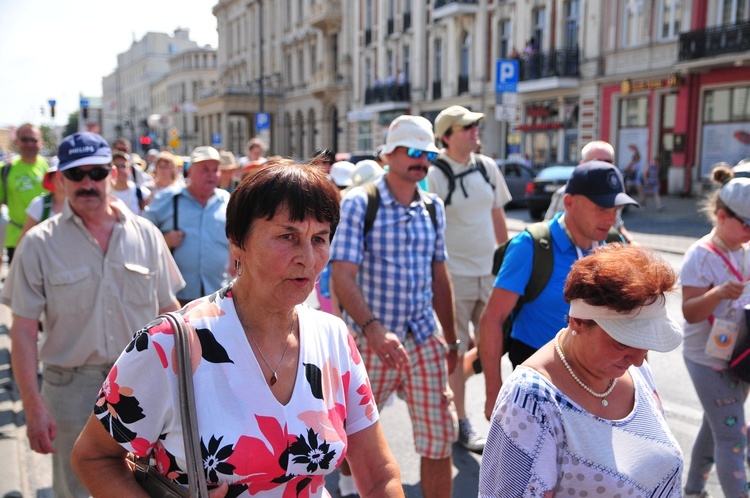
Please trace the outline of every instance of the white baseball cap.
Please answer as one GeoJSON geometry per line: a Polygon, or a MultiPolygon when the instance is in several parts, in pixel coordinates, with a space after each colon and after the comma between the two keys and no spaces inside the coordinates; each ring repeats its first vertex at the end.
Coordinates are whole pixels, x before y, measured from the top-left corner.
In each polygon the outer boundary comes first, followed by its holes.
{"type": "Polygon", "coordinates": [[[355,168],[354,164],[348,161],[339,161],[331,164],[330,177],[337,186],[342,188],[350,186],[352,184],[352,180],[351,176],[355,168]]]}
{"type": "Polygon", "coordinates": [[[402,115],[393,120],[389,127],[385,145],[382,152],[384,154],[390,154],[399,146],[431,152],[439,152],[439,149],[436,147],[431,123],[424,117],[411,115],[402,115]]]}
{"type": "Polygon", "coordinates": [[[743,220],[746,224],[750,225],[750,178],[741,177],[739,178],[734,178],[723,186],[719,192],[719,197],[730,210],[743,220]]]}

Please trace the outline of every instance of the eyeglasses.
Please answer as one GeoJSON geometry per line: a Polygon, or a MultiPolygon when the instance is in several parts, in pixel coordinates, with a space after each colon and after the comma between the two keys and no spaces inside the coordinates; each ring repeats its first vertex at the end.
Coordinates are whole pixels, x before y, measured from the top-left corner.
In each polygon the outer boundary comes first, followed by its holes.
{"type": "Polygon", "coordinates": [[[39,142],[39,139],[32,137],[19,137],[19,140],[23,143],[33,143],[35,144],[39,142]]]}
{"type": "Polygon", "coordinates": [[[62,175],[69,180],[76,182],[80,182],[87,176],[93,181],[97,182],[105,179],[110,173],[111,168],[105,167],[96,167],[87,171],[77,167],[62,171],[62,175]]]}
{"type": "Polygon", "coordinates": [[[734,212],[730,209],[726,207],[724,207],[724,209],[728,215],[738,221],[741,225],[743,229],[747,229],[750,228],[750,224],[740,217],[734,212]]]}
{"type": "Polygon", "coordinates": [[[425,155],[428,161],[432,163],[437,159],[438,153],[436,152],[426,151],[415,148],[407,148],[407,156],[411,158],[418,159],[425,155]]]}

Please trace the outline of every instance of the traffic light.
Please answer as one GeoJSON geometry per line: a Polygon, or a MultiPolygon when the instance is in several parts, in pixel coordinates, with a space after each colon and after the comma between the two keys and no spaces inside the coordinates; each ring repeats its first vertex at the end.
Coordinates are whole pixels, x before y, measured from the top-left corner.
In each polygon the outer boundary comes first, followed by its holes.
{"type": "Polygon", "coordinates": [[[88,118],[88,108],[83,108],[82,110],[83,118],[86,119],[88,118]]]}
{"type": "Polygon", "coordinates": [[[50,113],[52,118],[56,117],[55,116],[55,107],[53,104],[50,108],[50,113]]]}
{"type": "Polygon", "coordinates": [[[140,144],[143,150],[145,151],[149,149],[151,144],[151,139],[148,135],[144,135],[140,137],[140,144]]]}

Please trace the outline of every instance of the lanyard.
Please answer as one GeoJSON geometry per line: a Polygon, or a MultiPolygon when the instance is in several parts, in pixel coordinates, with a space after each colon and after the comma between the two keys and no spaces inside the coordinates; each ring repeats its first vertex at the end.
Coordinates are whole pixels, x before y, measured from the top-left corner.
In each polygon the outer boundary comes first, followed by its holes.
{"type": "MultiPolygon", "coordinates": [[[[705,246],[712,252],[718,255],[722,259],[729,269],[740,282],[744,282],[745,278],[736,268],[723,252],[718,249],[712,242],[706,242],[705,246]]],[[[743,251],[743,257],[744,255],[744,249],[743,251]]]]}

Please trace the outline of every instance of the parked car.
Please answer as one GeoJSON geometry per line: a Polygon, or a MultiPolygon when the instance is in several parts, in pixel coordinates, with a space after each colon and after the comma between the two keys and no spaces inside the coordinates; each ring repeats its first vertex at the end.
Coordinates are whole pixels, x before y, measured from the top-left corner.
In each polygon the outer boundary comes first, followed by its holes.
{"type": "Polygon", "coordinates": [[[558,188],[565,184],[575,168],[575,166],[569,165],[554,165],[542,169],[536,177],[526,185],[526,192],[525,197],[529,210],[532,219],[542,219],[550,205],[551,197],[558,188]]]}
{"type": "Polygon", "coordinates": [[[517,161],[504,159],[496,159],[495,161],[503,175],[513,200],[508,205],[521,206],[526,205],[525,195],[527,183],[534,179],[535,174],[532,169],[524,164],[517,161]]]}

